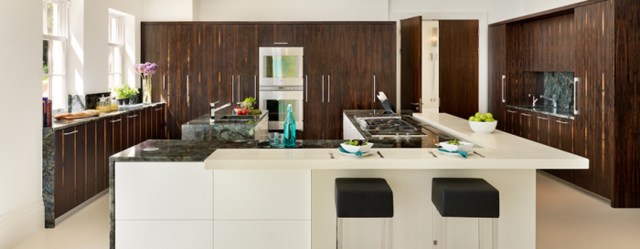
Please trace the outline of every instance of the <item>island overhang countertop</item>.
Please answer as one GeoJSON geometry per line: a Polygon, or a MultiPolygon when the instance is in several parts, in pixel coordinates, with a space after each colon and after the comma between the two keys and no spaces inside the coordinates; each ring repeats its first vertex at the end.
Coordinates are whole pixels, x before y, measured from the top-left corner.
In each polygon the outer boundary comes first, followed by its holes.
{"type": "Polygon", "coordinates": [[[443,113],[425,114],[415,113],[414,117],[428,123],[432,126],[473,143],[477,146],[474,150],[485,157],[473,153],[466,159],[444,155],[433,149],[412,148],[374,149],[382,154],[383,158],[376,154],[361,158],[342,156],[337,148],[333,149],[244,149],[222,148],[215,150],[205,161],[205,168],[210,170],[251,169],[312,169],[316,170],[353,169],[588,169],[589,165],[588,159],[497,130],[490,134],[482,134],[476,133],[471,130],[467,120],[443,113]]]}

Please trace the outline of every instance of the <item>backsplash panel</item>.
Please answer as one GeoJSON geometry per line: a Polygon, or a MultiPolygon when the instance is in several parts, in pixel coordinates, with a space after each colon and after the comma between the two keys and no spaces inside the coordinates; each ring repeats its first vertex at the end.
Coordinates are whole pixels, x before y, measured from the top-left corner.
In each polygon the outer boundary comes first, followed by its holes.
{"type": "MultiPolygon", "coordinates": [[[[553,97],[555,94],[557,101],[557,107],[565,109],[573,109],[574,102],[573,97],[574,86],[573,85],[574,73],[570,72],[544,72],[542,76],[544,79],[544,95],[548,97],[553,97]]],[[[553,107],[553,101],[544,99],[544,106],[553,107]]]]}

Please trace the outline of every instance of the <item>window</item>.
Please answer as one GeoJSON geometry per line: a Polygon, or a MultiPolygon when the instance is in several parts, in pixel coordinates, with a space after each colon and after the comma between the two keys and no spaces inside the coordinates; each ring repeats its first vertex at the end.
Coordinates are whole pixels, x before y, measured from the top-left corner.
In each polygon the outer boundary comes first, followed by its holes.
{"type": "Polygon", "coordinates": [[[55,0],[45,0],[43,3],[43,60],[42,95],[52,100],[54,110],[59,111],[66,107],[66,59],[67,39],[66,16],[66,2],[55,0]]]}
{"type": "Polygon", "coordinates": [[[123,58],[124,37],[123,18],[118,16],[109,16],[109,27],[108,31],[109,43],[109,61],[108,65],[109,77],[109,88],[110,92],[113,87],[118,86],[122,84],[123,58]]]}

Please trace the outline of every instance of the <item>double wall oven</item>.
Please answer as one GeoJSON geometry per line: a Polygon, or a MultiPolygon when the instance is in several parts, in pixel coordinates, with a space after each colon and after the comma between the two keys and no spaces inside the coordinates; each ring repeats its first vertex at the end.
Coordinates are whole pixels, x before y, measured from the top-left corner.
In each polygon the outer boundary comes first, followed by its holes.
{"type": "Polygon", "coordinates": [[[287,107],[291,103],[297,130],[304,130],[303,117],[304,106],[303,63],[303,48],[299,47],[261,47],[259,51],[259,74],[260,79],[259,94],[260,98],[259,108],[264,111],[269,111],[269,130],[282,130],[287,113],[287,107]]]}

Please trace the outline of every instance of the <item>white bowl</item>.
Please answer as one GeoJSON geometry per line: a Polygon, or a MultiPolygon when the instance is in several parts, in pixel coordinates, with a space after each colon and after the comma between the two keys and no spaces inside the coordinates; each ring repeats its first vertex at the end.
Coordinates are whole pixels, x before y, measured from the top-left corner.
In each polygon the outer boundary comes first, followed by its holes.
{"type": "Polygon", "coordinates": [[[477,133],[482,133],[487,134],[493,132],[497,126],[497,121],[491,122],[481,122],[469,121],[470,126],[473,131],[477,133]]]}
{"type": "Polygon", "coordinates": [[[458,142],[462,145],[448,144],[448,142],[442,142],[438,144],[444,149],[451,152],[456,151],[468,152],[473,148],[474,144],[469,142],[458,142]]]}
{"type": "Polygon", "coordinates": [[[347,151],[351,153],[353,153],[360,152],[365,153],[371,150],[371,149],[374,144],[370,142],[369,141],[367,145],[359,146],[349,145],[345,143],[341,143],[341,147],[345,149],[347,151]]]}

